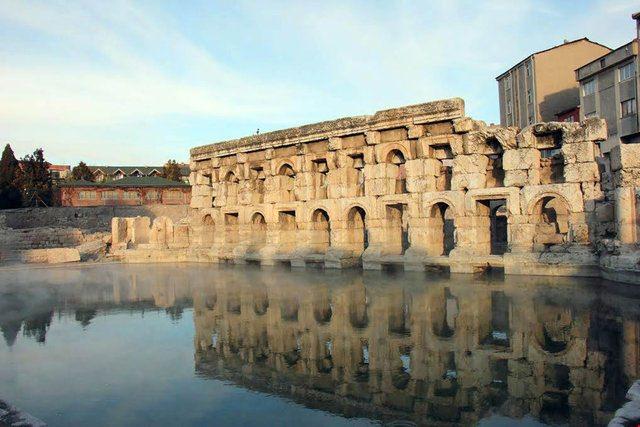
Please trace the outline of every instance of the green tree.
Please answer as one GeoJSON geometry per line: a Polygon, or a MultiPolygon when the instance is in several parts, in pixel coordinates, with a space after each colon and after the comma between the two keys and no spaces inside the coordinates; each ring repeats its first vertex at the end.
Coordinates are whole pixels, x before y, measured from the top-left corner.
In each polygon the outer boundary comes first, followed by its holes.
{"type": "Polygon", "coordinates": [[[182,181],[181,169],[178,163],[174,160],[168,160],[163,167],[163,171],[161,176],[167,179],[175,181],[182,181]]]}
{"type": "Polygon", "coordinates": [[[52,199],[52,183],[47,163],[44,158],[43,150],[40,148],[35,150],[33,154],[25,156],[22,160],[22,195],[24,206],[37,206],[39,205],[50,206],[52,199]]]}
{"type": "Polygon", "coordinates": [[[93,182],[94,178],[93,174],[88,166],[81,160],[80,163],[72,169],[71,174],[71,178],[74,180],[81,180],[93,182]]]}
{"type": "Polygon", "coordinates": [[[21,206],[22,202],[20,187],[20,178],[21,174],[19,162],[15,157],[14,153],[9,144],[8,143],[5,147],[0,160],[0,209],[16,208],[21,206]]]}

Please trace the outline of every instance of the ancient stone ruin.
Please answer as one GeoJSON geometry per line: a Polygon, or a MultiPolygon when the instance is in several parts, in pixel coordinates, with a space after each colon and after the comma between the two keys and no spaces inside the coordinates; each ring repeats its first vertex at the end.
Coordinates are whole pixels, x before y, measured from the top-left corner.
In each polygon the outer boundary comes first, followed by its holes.
{"type": "Polygon", "coordinates": [[[625,281],[640,282],[639,244],[640,145],[621,144],[606,158],[601,156],[597,142],[607,139],[605,120],[592,118],[579,123],[540,123],[524,128],[494,126],[465,117],[462,99],[452,99],[380,111],[372,115],[345,118],[198,147],[191,150],[192,212],[178,225],[158,217],[152,224],[146,218],[114,218],[112,238],[114,253],[128,261],[168,261],[185,260],[233,263],[286,264],[296,267],[315,265],[333,269],[358,266],[368,269],[399,267],[409,270],[448,269],[453,273],[470,273],[489,268],[503,269],[506,274],[601,276],[625,281]]]}

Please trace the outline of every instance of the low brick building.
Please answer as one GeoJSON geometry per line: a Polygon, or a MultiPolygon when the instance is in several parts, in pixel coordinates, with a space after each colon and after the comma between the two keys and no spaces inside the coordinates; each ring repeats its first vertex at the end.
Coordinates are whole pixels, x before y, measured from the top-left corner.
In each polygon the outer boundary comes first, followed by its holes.
{"type": "Polygon", "coordinates": [[[154,205],[158,204],[169,205],[189,205],[191,198],[191,186],[187,183],[168,180],[163,177],[127,177],[117,180],[104,182],[70,181],[60,183],[60,189],[61,205],[78,207],[89,206],[117,205],[122,206],[154,205]]]}

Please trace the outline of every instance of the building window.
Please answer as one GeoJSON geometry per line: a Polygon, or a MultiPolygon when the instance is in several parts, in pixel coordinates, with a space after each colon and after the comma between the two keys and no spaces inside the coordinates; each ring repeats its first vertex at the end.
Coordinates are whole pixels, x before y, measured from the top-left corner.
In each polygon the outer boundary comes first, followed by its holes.
{"type": "Polygon", "coordinates": [[[525,68],[527,78],[531,76],[531,65],[530,63],[526,63],[525,68]]]}
{"type": "Polygon", "coordinates": [[[183,195],[181,191],[172,190],[170,191],[165,192],[165,198],[168,200],[174,201],[181,200],[183,199],[183,195]]]}
{"type": "Polygon", "coordinates": [[[527,92],[527,101],[530,105],[533,101],[531,89],[528,89],[527,92]]]}
{"type": "Polygon", "coordinates": [[[619,68],[619,81],[624,81],[630,79],[634,76],[634,63],[629,63],[619,68]]]}
{"type": "Polygon", "coordinates": [[[511,100],[507,100],[506,107],[507,114],[511,114],[512,112],[512,107],[511,100]]]}
{"type": "Polygon", "coordinates": [[[601,68],[605,68],[606,66],[606,58],[602,58],[601,60],[600,58],[600,66],[601,68]]]}
{"type": "Polygon", "coordinates": [[[101,198],[104,200],[116,200],[118,199],[118,195],[117,191],[103,191],[101,194],[101,198]]]}
{"type": "Polygon", "coordinates": [[[573,115],[571,115],[566,117],[562,120],[565,122],[574,122],[575,120],[573,115]]]}
{"type": "Polygon", "coordinates": [[[96,192],[94,191],[79,191],[78,194],[79,199],[82,200],[92,200],[96,199],[96,192]]]}
{"type": "Polygon", "coordinates": [[[146,199],[149,200],[158,200],[159,198],[159,194],[157,191],[153,190],[154,191],[148,191],[145,196],[146,199]]]}
{"type": "Polygon", "coordinates": [[[139,199],[139,195],[137,191],[125,191],[123,194],[123,199],[126,200],[135,200],[139,199]]]}
{"type": "Polygon", "coordinates": [[[510,90],[511,88],[511,77],[510,75],[506,77],[504,81],[505,81],[505,88],[506,90],[510,90]]]}
{"type": "Polygon", "coordinates": [[[534,124],[534,120],[533,116],[529,116],[528,120],[528,124],[530,125],[534,124]]]}
{"type": "Polygon", "coordinates": [[[636,100],[637,99],[634,98],[627,100],[621,102],[621,116],[622,118],[633,115],[637,113],[636,106],[636,100]]]}
{"type": "Polygon", "coordinates": [[[584,83],[583,82],[582,88],[583,96],[586,96],[591,95],[595,93],[595,80],[592,79],[584,83]]]}

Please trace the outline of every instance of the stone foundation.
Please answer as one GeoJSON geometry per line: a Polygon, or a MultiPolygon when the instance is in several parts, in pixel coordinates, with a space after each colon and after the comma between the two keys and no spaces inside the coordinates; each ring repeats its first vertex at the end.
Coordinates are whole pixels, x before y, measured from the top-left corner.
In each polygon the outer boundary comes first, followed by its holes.
{"type": "Polygon", "coordinates": [[[640,282],[640,271],[638,199],[640,188],[640,145],[623,145],[607,159],[600,156],[597,142],[607,138],[605,120],[588,119],[581,123],[541,123],[522,129],[489,125],[464,116],[464,102],[459,98],[382,111],[373,115],[339,119],[191,149],[192,208],[189,217],[177,222],[167,218],[119,218],[113,220],[112,235],[114,254],[126,260],[184,260],[232,263],[288,264],[294,267],[315,266],[342,268],[360,266],[366,269],[404,268],[408,270],[447,269],[454,273],[471,273],[497,267],[510,274],[599,276],[602,272],[625,281],[640,282]]]}

